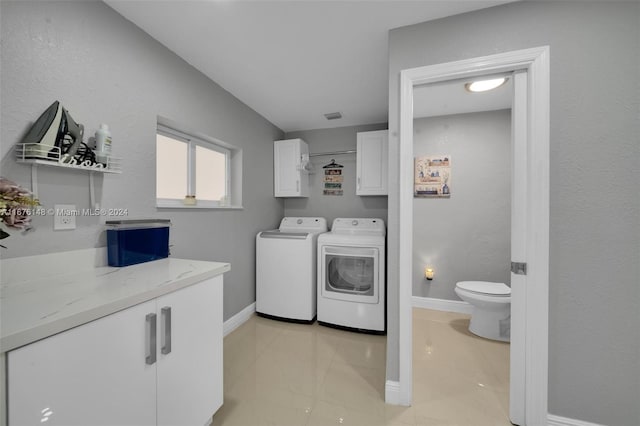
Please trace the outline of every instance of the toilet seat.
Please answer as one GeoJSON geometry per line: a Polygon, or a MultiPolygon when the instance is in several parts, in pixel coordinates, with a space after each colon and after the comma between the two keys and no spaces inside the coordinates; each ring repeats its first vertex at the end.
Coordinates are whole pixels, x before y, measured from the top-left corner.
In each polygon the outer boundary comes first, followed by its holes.
{"type": "Polygon", "coordinates": [[[511,293],[511,289],[503,283],[490,282],[478,281],[463,281],[457,283],[456,286],[460,289],[476,294],[497,297],[510,297],[511,293]]]}

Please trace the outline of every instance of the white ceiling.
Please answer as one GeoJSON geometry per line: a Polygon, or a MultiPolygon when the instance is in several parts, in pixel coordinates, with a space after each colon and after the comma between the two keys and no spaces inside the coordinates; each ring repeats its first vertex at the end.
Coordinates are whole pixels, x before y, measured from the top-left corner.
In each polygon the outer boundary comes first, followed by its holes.
{"type": "Polygon", "coordinates": [[[388,105],[388,33],[390,29],[510,2],[506,0],[437,1],[367,0],[345,1],[273,1],[269,0],[249,1],[176,1],[105,0],[107,4],[284,131],[303,130],[386,122],[388,105]],[[343,119],[327,121],[322,114],[337,111],[343,114],[343,119]]]}
{"type": "Polygon", "coordinates": [[[512,108],[513,90],[512,78],[508,78],[507,82],[501,86],[491,91],[472,93],[465,89],[464,84],[473,80],[461,80],[437,84],[426,85],[414,88],[414,118],[428,117],[505,109],[512,108]]]}

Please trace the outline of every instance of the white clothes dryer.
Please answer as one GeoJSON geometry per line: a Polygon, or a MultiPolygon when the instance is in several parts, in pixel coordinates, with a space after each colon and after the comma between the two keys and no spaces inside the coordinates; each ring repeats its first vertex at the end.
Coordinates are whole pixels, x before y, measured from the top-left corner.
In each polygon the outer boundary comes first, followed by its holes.
{"type": "Polygon", "coordinates": [[[318,235],[327,231],[326,219],[319,217],[284,217],[281,222],[278,230],[262,231],[256,235],[256,310],[259,315],[271,318],[310,323],[315,321],[316,316],[317,242],[318,235]]]}
{"type": "Polygon", "coordinates": [[[337,218],[333,221],[331,232],[321,234],[318,238],[318,319],[319,324],[379,334],[384,334],[386,330],[385,265],[385,225],[383,219],[357,218],[337,218]]]}

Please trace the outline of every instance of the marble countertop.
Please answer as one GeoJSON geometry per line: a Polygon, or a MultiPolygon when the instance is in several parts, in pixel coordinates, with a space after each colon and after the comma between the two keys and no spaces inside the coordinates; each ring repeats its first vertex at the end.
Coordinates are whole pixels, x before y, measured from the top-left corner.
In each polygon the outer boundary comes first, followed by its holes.
{"type": "Polygon", "coordinates": [[[0,283],[0,354],[41,339],[188,286],[223,273],[230,270],[230,263],[225,263],[168,258],[160,260],[120,268],[103,266],[72,272],[56,271],[52,273],[44,269],[41,275],[32,273],[27,279],[0,283]]]}

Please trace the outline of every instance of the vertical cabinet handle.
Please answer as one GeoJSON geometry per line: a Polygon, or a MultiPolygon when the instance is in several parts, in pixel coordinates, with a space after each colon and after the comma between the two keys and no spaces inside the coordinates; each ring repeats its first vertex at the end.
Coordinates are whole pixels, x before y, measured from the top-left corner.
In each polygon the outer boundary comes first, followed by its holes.
{"type": "Polygon", "coordinates": [[[361,182],[361,178],[359,176],[357,179],[357,188],[360,189],[361,182]]]}
{"type": "Polygon", "coordinates": [[[300,188],[300,181],[297,180],[296,183],[296,192],[299,192],[300,188]]]}
{"type": "Polygon", "coordinates": [[[147,314],[145,318],[146,322],[145,332],[146,336],[146,346],[145,361],[147,365],[153,365],[156,361],[156,313],[151,313],[147,314]]]}
{"type": "Polygon", "coordinates": [[[161,353],[165,355],[171,353],[171,307],[166,306],[161,309],[162,323],[162,342],[161,353]]]}

